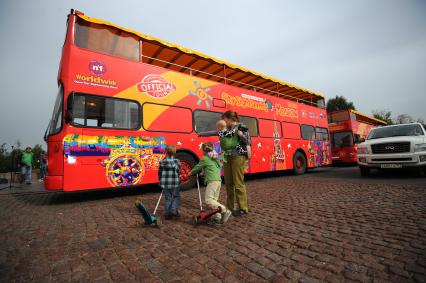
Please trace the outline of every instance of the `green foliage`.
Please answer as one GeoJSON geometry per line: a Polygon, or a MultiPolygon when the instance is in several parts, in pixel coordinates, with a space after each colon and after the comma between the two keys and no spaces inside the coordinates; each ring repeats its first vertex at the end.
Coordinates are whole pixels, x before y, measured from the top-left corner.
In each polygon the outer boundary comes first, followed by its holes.
{"type": "Polygon", "coordinates": [[[355,106],[354,106],[353,102],[349,102],[344,96],[341,96],[337,95],[336,97],[328,100],[327,103],[327,112],[331,112],[341,110],[347,110],[351,109],[356,110],[355,106]]]}
{"type": "Polygon", "coordinates": [[[411,123],[415,122],[415,119],[411,116],[408,114],[401,114],[397,116],[395,120],[395,123],[398,124],[411,123]]]}
{"type": "Polygon", "coordinates": [[[395,123],[392,118],[392,112],[388,110],[373,110],[372,112],[374,118],[379,119],[386,122],[388,125],[392,125],[395,124],[395,123]]]}

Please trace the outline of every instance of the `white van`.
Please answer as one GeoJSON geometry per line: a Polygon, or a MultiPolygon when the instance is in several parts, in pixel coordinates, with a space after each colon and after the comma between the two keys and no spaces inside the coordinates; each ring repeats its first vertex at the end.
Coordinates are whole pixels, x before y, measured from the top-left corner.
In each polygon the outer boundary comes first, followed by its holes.
{"type": "Polygon", "coordinates": [[[403,168],[408,167],[423,173],[426,169],[426,131],[422,124],[418,123],[413,123],[409,124],[402,124],[380,127],[372,129],[364,142],[358,145],[357,152],[357,161],[362,176],[368,176],[371,168],[403,168]]]}

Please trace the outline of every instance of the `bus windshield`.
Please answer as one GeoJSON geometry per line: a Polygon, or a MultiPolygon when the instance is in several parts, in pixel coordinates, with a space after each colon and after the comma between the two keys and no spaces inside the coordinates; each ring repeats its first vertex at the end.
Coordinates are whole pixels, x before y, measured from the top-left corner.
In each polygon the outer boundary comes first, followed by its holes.
{"type": "Polygon", "coordinates": [[[52,117],[49,123],[48,129],[46,133],[47,135],[51,135],[56,134],[61,130],[62,126],[63,103],[63,88],[64,87],[60,86],[58,92],[55,102],[54,108],[53,112],[52,117]]]}
{"type": "Polygon", "coordinates": [[[423,131],[419,125],[417,124],[412,124],[408,125],[402,125],[387,127],[373,129],[370,133],[367,138],[368,140],[382,138],[400,136],[415,136],[424,135],[423,131]]]}
{"type": "Polygon", "coordinates": [[[338,132],[336,133],[332,133],[331,136],[331,142],[332,148],[350,147],[353,146],[353,137],[352,132],[338,132]]]}

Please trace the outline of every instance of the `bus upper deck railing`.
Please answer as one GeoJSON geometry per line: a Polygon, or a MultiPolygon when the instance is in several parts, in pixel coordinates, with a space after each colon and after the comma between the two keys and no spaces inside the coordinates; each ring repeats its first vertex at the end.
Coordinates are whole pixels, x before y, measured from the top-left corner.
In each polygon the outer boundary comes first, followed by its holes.
{"type": "Polygon", "coordinates": [[[209,73],[202,70],[195,69],[188,66],[181,65],[171,62],[156,58],[141,54],[141,57],[149,59],[154,61],[158,61],[166,64],[170,66],[171,65],[185,69],[189,70],[189,75],[193,77],[193,72],[202,73],[211,77],[216,77],[216,78],[224,80],[225,84],[228,82],[232,82],[249,87],[253,89],[253,91],[261,90],[278,96],[287,98],[298,103],[305,103],[317,107],[321,108],[325,108],[325,106],[318,106],[315,102],[298,98],[276,91],[256,86],[236,80],[231,79],[224,76],[220,76],[216,74],[209,73]]]}

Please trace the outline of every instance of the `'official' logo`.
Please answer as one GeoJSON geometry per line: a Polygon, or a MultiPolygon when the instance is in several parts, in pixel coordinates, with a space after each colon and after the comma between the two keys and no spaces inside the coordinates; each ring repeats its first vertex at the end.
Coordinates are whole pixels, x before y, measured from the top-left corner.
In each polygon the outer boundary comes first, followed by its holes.
{"type": "Polygon", "coordinates": [[[165,79],[159,75],[153,74],[151,74],[144,77],[141,82],[137,84],[138,91],[147,93],[150,96],[154,98],[159,98],[159,99],[167,97],[171,92],[176,90],[176,86],[165,79]]]}

